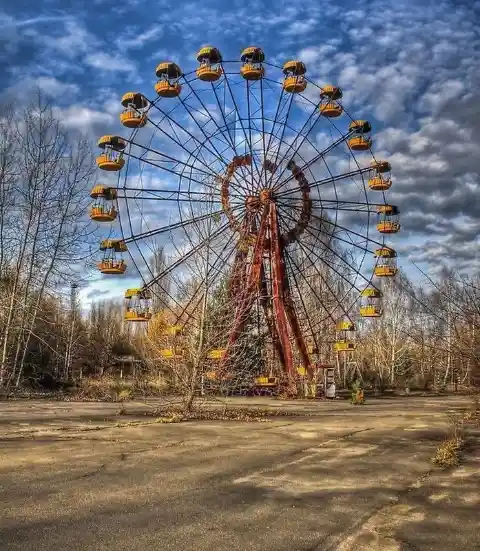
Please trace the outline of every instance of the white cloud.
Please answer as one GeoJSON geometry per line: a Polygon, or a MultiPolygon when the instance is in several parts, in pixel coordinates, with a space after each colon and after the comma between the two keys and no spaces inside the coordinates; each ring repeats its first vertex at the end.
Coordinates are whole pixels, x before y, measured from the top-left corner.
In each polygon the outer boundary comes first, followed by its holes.
{"type": "Polygon", "coordinates": [[[436,82],[423,96],[419,104],[419,108],[432,113],[436,114],[449,102],[454,99],[461,100],[465,87],[464,83],[458,79],[450,79],[438,86],[436,82]]]}
{"type": "Polygon", "coordinates": [[[59,36],[52,36],[44,33],[37,35],[39,41],[45,45],[47,49],[55,52],[65,57],[72,58],[89,51],[94,48],[99,44],[99,39],[86,29],[82,22],[73,18],[71,18],[65,21],[64,33],[59,36]]]}
{"type": "Polygon", "coordinates": [[[116,43],[119,48],[123,50],[133,49],[140,48],[144,46],[153,40],[158,39],[163,35],[163,29],[158,23],[146,31],[142,32],[135,36],[121,36],[117,39],[116,43]]]}
{"type": "Polygon", "coordinates": [[[317,24],[317,18],[309,18],[311,19],[306,19],[294,21],[284,27],[284,28],[281,32],[282,35],[291,37],[292,36],[303,35],[310,32],[314,29],[317,24]]]}
{"type": "Polygon", "coordinates": [[[18,28],[40,24],[47,23],[63,21],[68,18],[64,16],[42,16],[21,20],[17,20],[4,14],[0,18],[0,29],[3,29],[7,27],[14,27],[18,28]]]}
{"type": "Polygon", "coordinates": [[[69,83],[65,83],[53,77],[40,77],[35,80],[35,84],[47,94],[51,96],[55,96],[58,97],[68,93],[69,96],[76,95],[79,91],[79,87],[77,84],[69,83]]]}
{"type": "Polygon", "coordinates": [[[114,117],[107,113],[101,111],[97,111],[81,105],[75,104],[63,109],[59,107],[55,109],[56,114],[64,127],[71,130],[79,131],[85,134],[90,133],[96,125],[100,126],[101,125],[106,128],[114,123],[114,117]]]}
{"type": "Polygon", "coordinates": [[[87,55],[84,60],[87,65],[96,69],[107,72],[132,72],[136,71],[136,66],[132,61],[119,55],[113,55],[103,52],[98,52],[87,55]]]}
{"type": "Polygon", "coordinates": [[[41,76],[37,78],[30,77],[20,80],[13,86],[6,90],[6,94],[12,96],[18,101],[19,99],[26,100],[39,89],[48,97],[57,101],[62,101],[74,98],[78,94],[80,89],[78,85],[73,83],[66,83],[54,77],[48,76],[41,76]]]}

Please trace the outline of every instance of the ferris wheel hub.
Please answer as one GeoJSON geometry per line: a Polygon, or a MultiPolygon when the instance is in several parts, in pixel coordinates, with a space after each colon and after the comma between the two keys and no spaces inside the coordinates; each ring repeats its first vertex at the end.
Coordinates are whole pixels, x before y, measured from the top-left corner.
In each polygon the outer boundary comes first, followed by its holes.
{"type": "Polygon", "coordinates": [[[245,205],[248,211],[257,211],[260,207],[260,201],[259,197],[254,195],[251,195],[245,198],[245,205]]]}
{"type": "Polygon", "coordinates": [[[259,195],[260,203],[264,205],[267,204],[271,201],[273,197],[273,193],[271,189],[266,188],[261,190],[259,195]]]}
{"type": "Polygon", "coordinates": [[[264,188],[256,195],[250,195],[246,197],[245,201],[245,205],[248,211],[259,211],[260,207],[265,206],[270,203],[273,199],[273,194],[272,189],[264,188]]]}

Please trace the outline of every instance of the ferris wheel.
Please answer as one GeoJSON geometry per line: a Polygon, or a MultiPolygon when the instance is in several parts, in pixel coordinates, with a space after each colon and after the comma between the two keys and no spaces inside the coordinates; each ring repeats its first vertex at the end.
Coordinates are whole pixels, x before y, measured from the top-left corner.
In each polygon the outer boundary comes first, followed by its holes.
{"type": "MultiPolygon", "coordinates": [[[[152,298],[162,293],[164,312],[170,311],[168,331],[178,337],[190,316],[194,316],[206,288],[213,293],[218,285],[226,283],[229,304],[227,329],[222,343],[207,352],[217,363],[215,374],[225,374],[246,325],[253,316],[264,329],[288,387],[293,387],[299,372],[311,379],[325,352],[325,342],[338,353],[347,353],[355,348],[354,334],[357,317],[372,318],[381,316],[382,279],[396,276],[396,252],[384,239],[400,230],[398,207],[387,202],[386,193],[391,186],[390,163],[373,155],[370,122],[351,117],[342,103],[342,89],[331,84],[319,85],[308,78],[306,65],[295,59],[280,66],[267,62],[263,50],[257,47],[247,47],[237,60],[225,60],[217,47],[202,47],[196,56],[198,66],[186,73],[174,62],[162,62],[156,67],[155,99],[135,91],[123,95],[120,122],[129,130],[123,136],[107,135],[99,139],[98,168],[111,174],[92,189],[91,219],[100,222],[114,222],[111,233],[100,245],[103,255],[97,267],[104,274],[123,274],[131,270],[142,282],[139,287],[126,290],[126,321],[139,322],[152,319],[152,298]],[[204,267],[187,300],[167,289],[165,277],[186,281],[189,271],[204,267]],[[169,261],[156,273],[148,263],[148,244],[154,239],[170,247],[169,261]]],[[[179,355],[173,345],[164,349],[164,355],[174,358],[179,355]]]]}

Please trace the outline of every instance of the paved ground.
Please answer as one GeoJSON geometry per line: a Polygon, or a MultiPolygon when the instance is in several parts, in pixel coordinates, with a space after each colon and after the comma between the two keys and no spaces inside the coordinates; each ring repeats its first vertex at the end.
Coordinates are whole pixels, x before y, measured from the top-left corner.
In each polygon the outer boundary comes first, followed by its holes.
{"type": "MultiPolygon", "coordinates": [[[[138,416],[138,425],[125,426],[136,417],[115,417],[119,405],[29,401],[0,403],[0,550],[68,551],[72,550],[289,551],[317,550],[358,551],[480,550],[478,515],[480,508],[480,449],[472,447],[461,467],[446,473],[433,467],[429,460],[445,433],[445,411],[468,407],[468,398],[412,398],[371,401],[363,407],[353,407],[345,402],[304,404],[260,399],[248,400],[248,404],[302,411],[299,417],[280,417],[265,423],[199,421],[179,424],[153,424],[151,418],[138,416]]],[[[140,413],[151,406],[127,405],[127,411],[140,413]]]]}

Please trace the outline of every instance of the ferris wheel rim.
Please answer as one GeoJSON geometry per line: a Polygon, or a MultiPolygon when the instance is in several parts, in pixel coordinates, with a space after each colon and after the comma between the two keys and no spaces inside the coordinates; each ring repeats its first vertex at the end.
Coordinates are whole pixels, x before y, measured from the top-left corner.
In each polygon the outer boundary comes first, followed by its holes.
{"type": "MultiPolygon", "coordinates": [[[[192,188],[194,182],[192,179],[192,167],[183,166],[183,167],[176,183],[177,191],[177,205],[181,224],[181,228],[183,222],[187,223],[191,220],[195,221],[191,223],[199,229],[200,220],[195,220],[193,210],[193,202],[189,199],[192,193],[197,193],[192,188]],[[185,194],[187,208],[191,209],[189,218],[181,208],[179,198],[181,194],[185,194]],[[183,179],[188,180],[188,188],[186,191],[182,187],[183,179]],[[190,171],[190,178],[188,175],[188,171],[190,171]],[[184,173],[187,173],[186,177],[184,173]]],[[[356,272],[355,280],[352,286],[358,289],[355,285],[357,277],[361,276],[366,281],[369,283],[373,280],[373,273],[369,280],[359,273],[361,270],[366,258],[367,253],[373,252],[368,250],[368,243],[375,243],[381,245],[385,245],[385,235],[381,234],[381,243],[370,238],[370,219],[373,212],[370,207],[375,205],[375,203],[369,201],[365,180],[362,173],[360,176],[365,197],[366,203],[357,203],[366,206],[366,211],[360,211],[365,212],[368,219],[368,223],[366,223],[366,247],[361,261],[360,266],[356,272]]],[[[324,158],[325,167],[330,174],[334,190],[335,200],[327,200],[330,202],[331,208],[335,213],[335,222],[326,222],[332,226],[332,236],[337,242],[337,240],[341,241],[338,236],[333,237],[333,232],[337,229],[345,231],[350,231],[338,224],[338,216],[340,205],[344,203],[339,197],[337,192],[335,178],[329,168],[327,162],[324,158]]],[[[183,82],[189,84],[199,80],[196,74],[193,78],[189,78],[195,73],[195,70],[182,74],[181,78],[183,82]]],[[[127,216],[131,231],[129,232],[125,232],[122,227],[122,236],[124,239],[126,233],[132,233],[130,237],[135,236],[131,224],[130,215],[127,207],[127,216]]],[[[157,106],[163,98],[158,97],[154,100],[149,102],[149,106],[148,111],[157,106]]],[[[145,285],[149,284],[142,275],[142,271],[135,261],[132,254],[131,256],[132,260],[145,285]]],[[[139,243],[140,240],[134,240],[137,249],[146,266],[148,266],[148,264],[140,250],[139,243]]],[[[281,66],[265,61],[263,64],[267,67],[278,69],[281,69],[281,66]]],[[[128,163],[124,171],[125,176],[123,190],[128,190],[126,185],[128,172],[128,163]]],[[[350,151],[350,160],[352,157],[359,170],[361,168],[353,151],[350,151]]],[[[239,60],[223,60],[220,64],[239,64],[239,60]]],[[[321,87],[310,78],[305,77],[308,83],[321,90],[321,87]]],[[[191,151],[188,157],[193,157],[194,161],[192,165],[196,164],[198,160],[198,154],[196,157],[193,151],[191,151]]],[[[281,85],[281,82],[265,77],[265,83],[268,81],[277,85],[281,85]]],[[[283,125],[283,129],[288,128],[294,129],[288,125],[288,116],[283,125]]],[[[132,131],[131,135],[134,139],[139,130],[138,127],[132,131]]],[[[230,74],[238,76],[238,73],[234,73],[224,72],[226,79],[230,74]]],[[[204,143],[208,143],[213,136],[205,137],[204,143]]],[[[343,111],[352,121],[354,120],[344,108],[343,111]]],[[[385,194],[383,190],[382,193],[383,203],[386,204],[385,194]]],[[[261,121],[268,120],[268,117],[261,116],[261,121]]],[[[127,204],[130,198],[125,195],[124,199],[127,204]]],[[[308,131],[304,137],[307,139],[311,131],[308,131]]],[[[247,82],[246,88],[249,89],[251,83],[247,82]]],[[[320,205],[320,212],[323,212],[324,207],[320,205]]],[[[264,79],[260,79],[260,84],[262,87],[264,79]]],[[[294,94],[291,94],[291,102],[293,102],[294,94]]],[[[374,160],[375,158],[372,152],[369,152],[374,160]]],[[[327,119],[334,126],[334,121],[327,119]]],[[[169,112],[170,113],[174,112],[174,108],[172,108],[169,112]]],[[[122,226],[122,224],[120,216],[119,217],[120,225],[122,226]]],[[[348,245],[352,245],[352,243],[344,242],[348,245]]],[[[213,82],[211,88],[215,89],[213,82]]],[[[190,244],[193,245],[193,243],[190,239],[190,244]]],[[[150,270],[150,273],[153,278],[153,274],[150,270]]],[[[358,301],[358,296],[354,301],[358,301]]],[[[265,138],[265,134],[263,133],[263,138],[265,138]]],[[[119,173],[119,182],[121,177],[119,173]]],[[[198,148],[202,148],[200,144],[198,148]]],[[[138,162],[142,162],[140,158],[138,162]]],[[[279,204],[283,204],[281,200],[279,204]]],[[[130,143],[130,148],[133,146],[130,143]]],[[[288,199],[285,196],[285,201],[288,199]]],[[[271,140],[271,133],[269,137],[271,140]]],[[[189,239],[187,232],[187,239],[189,239]]]]}

